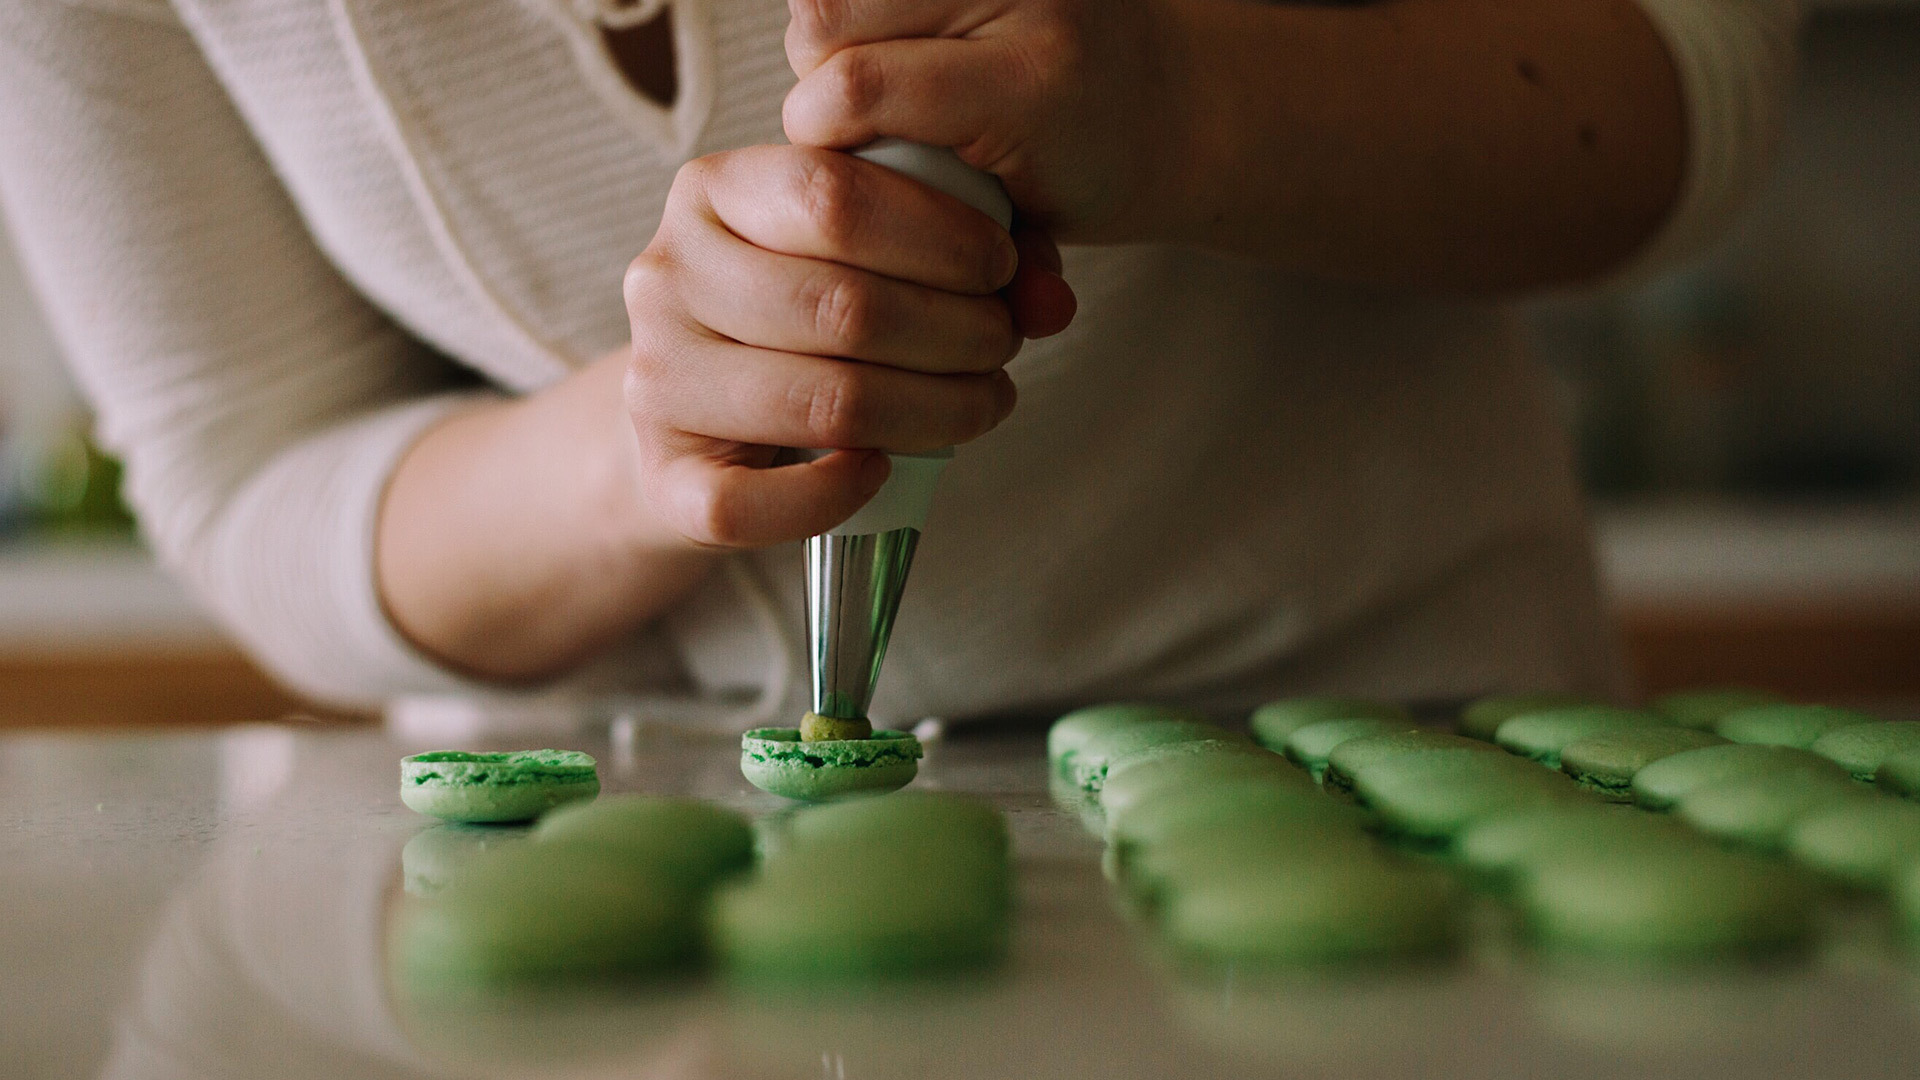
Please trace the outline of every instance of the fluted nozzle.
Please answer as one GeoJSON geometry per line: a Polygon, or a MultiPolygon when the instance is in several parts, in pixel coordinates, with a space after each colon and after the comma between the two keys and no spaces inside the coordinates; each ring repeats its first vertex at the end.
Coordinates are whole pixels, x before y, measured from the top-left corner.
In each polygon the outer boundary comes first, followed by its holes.
{"type": "Polygon", "coordinates": [[[822,716],[844,719],[866,719],[921,530],[905,527],[877,533],[813,536],[806,544],[812,710],[822,716]]]}

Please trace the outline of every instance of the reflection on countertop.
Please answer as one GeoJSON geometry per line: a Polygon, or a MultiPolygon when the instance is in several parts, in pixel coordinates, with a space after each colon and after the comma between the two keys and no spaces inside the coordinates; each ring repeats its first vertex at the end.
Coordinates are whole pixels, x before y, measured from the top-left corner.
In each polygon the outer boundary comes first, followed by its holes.
{"type": "MultiPolygon", "coordinates": [[[[0,1028],[15,1074],[39,1078],[572,1076],[911,1078],[967,1077],[1572,1076],[1897,1075],[1920,1050],[1920,1019],[1908,966],[1864,929],[1841,937],[1846,946],[1803,965],[1682,977],[1549,969],[1528,959],[1492,916],[1470,957],[1439,967],[1259,981],[1242,976],[1176,977],[1158,962],[1113,904],[1098,868],[1100,846],[1071,811],[1053,807],[1037,735],[959,736],[931,743],[921,784],[987,793],[1010,815],[1020,882],[1015,947],[1006,970],[980,981],[804,999],[726,986],[711,976],[475,997],[421,997],[389,984],[382,956],[385,917],[404,889],[403,850],[434,826],[400,807],[393,787],[397,757],[423,748],[378,730],[261,725],[171,736],[21,735],[0,738],[1,901],[0,962],[11,978],[0,1028]]],[[[640,723],[628,739],[585,730],[566,742],[599,756],[607,790],[696,794],[762,817],[786,809],[739,778],[732,743],[640,723]]],[[[514,842],[505,830],[477,842],[514,842]]]]}

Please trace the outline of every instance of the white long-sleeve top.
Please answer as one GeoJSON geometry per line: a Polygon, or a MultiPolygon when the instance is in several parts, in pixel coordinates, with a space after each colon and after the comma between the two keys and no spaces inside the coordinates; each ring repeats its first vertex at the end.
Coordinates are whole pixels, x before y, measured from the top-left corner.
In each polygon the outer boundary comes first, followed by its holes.
{"type": "MultiPolygon", "coordinates": [[[[685,0],[674,9],[679,93],[669,109],[631,92],[599,43],[595,5],[539,0],[15,0],[0,6],[0,197],[51,319],[99,416],[101,440],[127,460],[129,492],[152,544],[259,658],[293,685],[325,700],[372,705],[404,694],[487,693],[413,649],[384,616],[372,575],[374,520],[385,482],[412,440],[471,395],[529,393],[626,341],[620,275],[652,236],[674,171],[691,156],[780,139],[779,102],[792,81],[781,46],[787,10],[779,0],[685,0]]],[[[1236,708],[1285,692],[1343,689],[1422,699],[1525,686],[1611,687],[1616,677],[1567,448],[1543,388],[1495,307],[1377,295],[1171,246],[1069,250],[1065,269],[1081,300],[1073,329],[1027,347],[1012,367],[1022,405],[1004,427],[964,449],[943,480],[874,706],[877,717],[1035,712],[1094,697],[1149,696],[1236,708]]],[[[1642,0],[1674,53],[1690,109],[1689,169],[1681,203],[1645,258],[1669,260],[1711,236],[1738,202],[1767,146],[1792,60],[1795,0],[1642,0]]],[[[800,705],[801,565],[794,549],[733,556],[726,573],[563,687],[723,697],[757,694],[765,713],[800,705]]]]}

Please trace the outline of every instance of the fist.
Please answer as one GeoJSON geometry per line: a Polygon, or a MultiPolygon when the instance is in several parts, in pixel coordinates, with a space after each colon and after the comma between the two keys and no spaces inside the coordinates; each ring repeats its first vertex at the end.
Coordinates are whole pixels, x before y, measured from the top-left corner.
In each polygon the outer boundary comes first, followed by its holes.
{"type": "Polygon", "coordinates": [[[800,80],[786,99],[782,119],[794,144],[849,149],[886,135],[953,148],[969,164],[999,176],[1025,219],[1068,241],[1121,242],[1140,238],[1136,224],[1165,184],[1160,174],[1172,146],[1174,107],[1152,0],[791,0],[786,54],[800,80]]]}

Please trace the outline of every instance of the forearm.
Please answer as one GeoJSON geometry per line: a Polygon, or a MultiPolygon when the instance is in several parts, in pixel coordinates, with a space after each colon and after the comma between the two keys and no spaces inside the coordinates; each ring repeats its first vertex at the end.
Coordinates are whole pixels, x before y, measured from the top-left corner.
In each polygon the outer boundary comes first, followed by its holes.
{"type": "Polygon", "coordinates": [[[655,522],[642,498],[632,460],[633,441],[620,391],[625,355],[613,355],[526,399],[471,408],[433,427],[401,460],[382,503],[376,547],[376,573],[382,600],[395,626],[424,651],[477,677],[507,681],[533,680],[565,671],[663,611],[697,584],[717,558],[655,522]]]}
{"type": "Polygon", "coordinates": [[[1181,142],[1151,220],[1158,237],[1246,254],[1299,273],[1371,285],[1483,292],[1589,278],[1621,262],[1660,228],[1678,195],[1686,148],[1686,115],[1678,77],[1659,36],[1632,0],[1387,0],[1353,7],[1269,6],[1226,0],[1170,0],[1170,85],[1181,142]]]}

